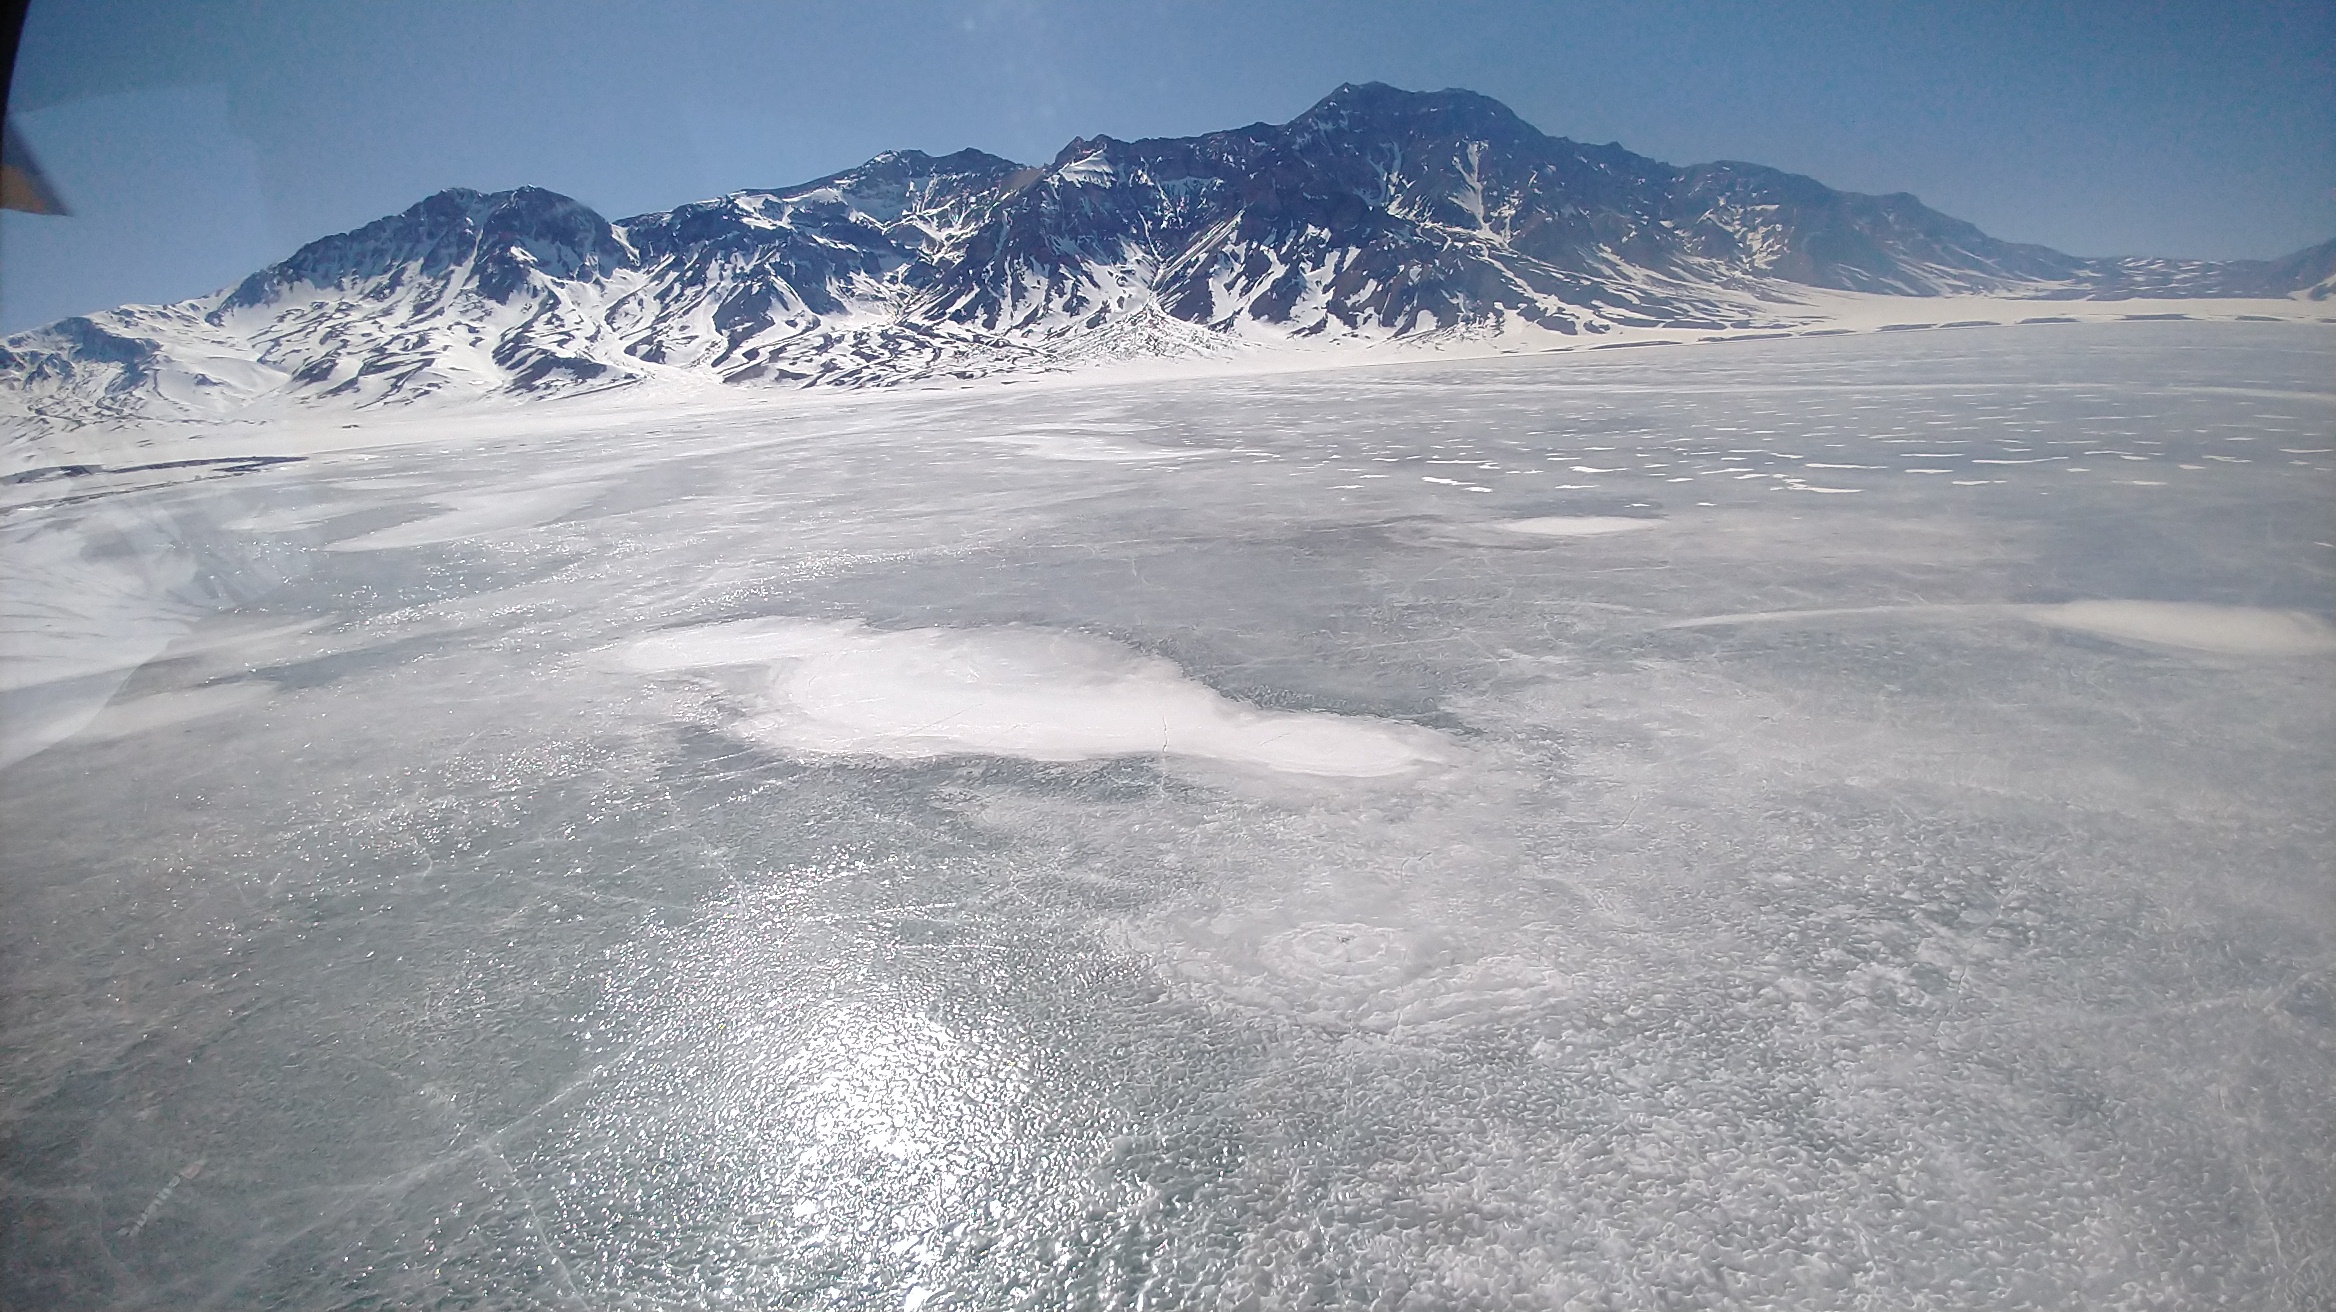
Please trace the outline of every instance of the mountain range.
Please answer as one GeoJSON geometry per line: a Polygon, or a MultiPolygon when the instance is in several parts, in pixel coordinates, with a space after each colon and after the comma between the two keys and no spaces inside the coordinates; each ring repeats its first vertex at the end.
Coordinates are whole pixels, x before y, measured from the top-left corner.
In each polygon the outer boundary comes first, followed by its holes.
{"type": "Polygon", "coordinates": [[[1984,293],[2043,299],[2331,296],[2336,241],[2272,262],[2083,257],[1997,240],[1906,195],[1862,196],[1760,165],[1724,161],[1678,168],[1622,149],[1547,136],[1492,99],[1465,90],[1419,93],[1374,84],[1342,86],[1294,119],[1173,140],[1075,139],[1043,167],[969,150],[939,157],[903,150],[795,187],[737,193],[614,222],[550,190],[442,191],[397,214],[312,243],[229,289],[171,305],[127,307],[63,321],[0,340],[0,417],[45,425],[226,416],[265,401],[355,407],[475,394],[548,395],[674,379],[755,387],[860,387],[1155,356],[1224,354],[1249,344],[1508,337],[1554,344],[1646,328],[1718,331],[1776,329],[1810,322],[1825,290],[1913,297],[1984,293]]]}

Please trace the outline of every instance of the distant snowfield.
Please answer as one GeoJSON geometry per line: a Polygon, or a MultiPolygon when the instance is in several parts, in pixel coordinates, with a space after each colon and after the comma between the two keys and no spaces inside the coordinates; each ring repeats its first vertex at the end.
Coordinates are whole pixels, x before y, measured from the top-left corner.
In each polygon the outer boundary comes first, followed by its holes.
{"type": "MultiPolygon", "coordinates": [[[[2336,326],[2163,320],[1943,327],[2013,311],[1925,302],[1942,327],[1559,353],[1282,359],[841,397],[689,394],[59,436],[16,448],[0,505],[0,1033],[12,1306],[1341,1307],[2314,1307],[2336,1301],[2336,1130],[2320,1110],[2336,1073],[2336,534],[2336,326]]],[[[2143,306],[2025,302],[2024,315],[2148,314],[2143,306]]]]}
{"type": "MultiPolygon", "coordinates": [[[[417,402],[366,406],[258,404],[209,421],[174,421],[36,429],[20,419],[0,419],[0,476],[76,463],[121,464],[197,457],[220,445],[295,455],[515,438],[693,416],[763,422],[899,403],[906,397],[1040,391],[1395,366],[1428,366],[1472,359],[1541,354],[1597,360],[1621,348],[1693,350],[1735,349],[1780,337],[1934,331],[1960,336],[1989,330],[2054,331],[2071,324],[2160,324],[2166,321],[2325,324],[2336,318],[2328,303],[2294,299],[2149,299],[2064,301],[1992,296],[1908,297],[1802,288],[1795,316],[1801,326],[1777,334],[1624,327],[1591,341],[1531,329],[1432,333],[1413,338],[1324,343],[1232,336],[1212,342],[1213,354],[1102,354],[1055,369],[1006,370],[980,379],[858,390],[802,390],[762,385],[726,386],[673,373],[607,391],[535,401],[447,392],[417,402]]],[[[1163,458],[1116,454],[1109,441],[1072,435],[1009,431],[978,438],[1071,459],[1163,458]]]]}

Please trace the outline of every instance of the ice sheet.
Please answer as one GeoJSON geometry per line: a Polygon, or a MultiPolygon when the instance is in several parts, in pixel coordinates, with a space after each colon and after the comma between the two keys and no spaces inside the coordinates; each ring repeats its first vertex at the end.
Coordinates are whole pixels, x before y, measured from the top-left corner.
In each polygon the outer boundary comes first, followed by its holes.
{"type": "MultiPolygon", "coordinates": [[[[369,452],[365,430],[286,435],[314,459],[173,479],[26,481],[0,517],[0,892],[1,1305],[12,1307],[1558,1308],[2299,1309],[2331,1305],[2336,811],[2334,336],[2314,325],[2152,322],[1895,333],[657,411],[620,396],[427,425],[369,452]]],[[[255,426],[201,438],[206,454],[287,454],[255,426]]]]}

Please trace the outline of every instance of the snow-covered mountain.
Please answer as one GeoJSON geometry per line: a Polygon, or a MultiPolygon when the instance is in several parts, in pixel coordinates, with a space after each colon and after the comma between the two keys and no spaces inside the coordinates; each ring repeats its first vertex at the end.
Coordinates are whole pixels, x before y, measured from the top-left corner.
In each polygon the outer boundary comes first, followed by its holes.
{"type": "Polygon", "coordinates": [[[1623,150],[1546,136],[1491,98],[1460,90],[1421,94],[1374,84],[1343,86],[1295,119],[1177,140],[1076,139],[1040,168],[969,150],[941,158],[901,151],[791,189],[743,192],[612,223],[576,201],[541,189],[442,192],[397,215],[315,242],[231,289],[165,307],[130,307],[63,321],[0,342],[0,413],[36,424],[224,415],[263,399],[365,406],[439,395],[545,394],[679,376],[753,386],[863,386],[1140,356],[1221,353],[1249,341],[1417,338],[1481,333],[1580,339],[1630,327],[1761,328],[1806,321],[1809,288],[1915,296],[1984,292],[2043,298],[2330,296],[2336,241],[2275,261],[2094,260],[1997,240],[1906,195],[1862,196],[1758,165],[1724,162],[1678,168],[1623,150]]]}

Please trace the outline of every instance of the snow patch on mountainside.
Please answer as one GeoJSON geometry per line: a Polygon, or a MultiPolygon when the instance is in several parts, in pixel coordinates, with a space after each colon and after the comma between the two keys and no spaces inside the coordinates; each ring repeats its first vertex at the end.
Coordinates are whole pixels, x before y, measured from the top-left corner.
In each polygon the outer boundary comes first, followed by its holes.
{"type": "Polygon", "coordinates": [[[1414,93],[1374,84],[1342,87],[1294,120],[1178,140],[1073,140],[1048,166],[1030,167],[971,149],[939,158],[907,150],[789,189],[741,192],[612,223],[576,201],[535,187],[491,194],[453,189],[351,232],[321,239],[232,288],[169,306],[132,306],[60,322],[0,341],[0,426],[21,434],[129,421],[213,422],[303,408],[346,414],[468,399],[537,400],[624,388],[858,389],[957,383],[1150,361],[1214,361],[1353,348],[1546,349],[1641,340],[1648,333],[1715,335],[1803,330],[1826,322],[1846,297],[2089,300],[2254,296],[2321,313],[2336,278],[2336,242],[2275,261],[2093,260],[1996,240],[1905,195],[1860,196],[1757,165],[1725,162],[1680,169],[1629,152],[1545,136],[1495,101],[1466,91],[1414,93]]]}

